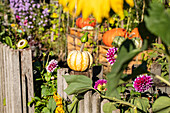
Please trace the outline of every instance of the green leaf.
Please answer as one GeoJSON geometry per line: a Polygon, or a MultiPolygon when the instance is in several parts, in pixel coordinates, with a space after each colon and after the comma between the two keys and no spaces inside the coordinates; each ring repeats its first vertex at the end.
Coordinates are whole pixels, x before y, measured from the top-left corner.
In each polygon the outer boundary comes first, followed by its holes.
{"type": "Polygon", "coordinates": [[[41,91],[42,97],[44,96],[51,95],[50,89],[48,87],[44,86],[43,86],[41,91]]]}
{"type": "MultiPolygon", "coordinates": [[[[135,105],[136,107],[137,105],[138,110],[137,108],[138,112],[136,113],[147,113],[147,109],[149,108],[149,100],[148,99],[143,97],[142,98],[138,97],[140,98],[135,98],[131,99],[131,103],[135,105]]],[[[131,113],[134,113],[134,111],[135,110],[131,109],[131,113]]]]}
{"type": "Polygon", "coordinates": [[[42,111],[42,113],[50,113],[50,110],[46,107],[44,107],[42,111]]]}
{"type": "Polygon", "coordinates": [[[158,98],[154,103],[152,109],[153,107],[153,112],[156,113],[169,113],[170,109],[170,98],[168,97],[162,96],[158,98]]]}
{"type": "Polygon", "coordinates": [[[116,89],[120,79],[123,74],[124,69],[127,68],[128,64],[133,58],[134,57],[139,53],[142,51],[139,49],[135,49],[135,45],[133,44],[132,40],[126,39],[121,46],[116,61],[112,67],[111,71],[112,72],[106,75],[107,79],[107,89],[106,96],[115,97],[119,98],[119,95],[117,90],[116,89]]]}
{"type": "Polygon", "coordinates": [[[114,105],[114,103],[108,102],[109,103],[105,103],[103,106],[103,112],[106,113],[112,113],[112,111],[117,109],[114,105]]]}
{"type": "Polygon", "coordinates": [[[50,98],[48,102],[48,108],[50,109],[51,113],[54,113],[56,107],[56,103],[54,99],[55,98],[50,98]]]}
{"type": "Polygon", "coordinates": [[[161,40],[168,46],[170,46],[170,21],[169,23],[170,17],[170,13],[164,8],[163,4],[159,3],[151,3],[150,5],[151,9],[148,10],[149,16],[145,16],[146,27],[153,33],[158,36],[160,36],[161,40]]]}
{"type": "Polygon", "coordinates": [[[6,44],[12,48],[13,44],[12,43],[12,41],[10,37],[8,35],[5,39],[6,44]]]}
{"type": "Polygon", "coordinates": [[[67,76],[69,75],[65,75],[63,76],[68,84],[68,86],[65,90],[65,92],[69,95],[73,94],[77,94],[85,92],[91,89],[93,89],[92,84],[92,80],[86,76],[82,75],[71,75],[67,76]]]}

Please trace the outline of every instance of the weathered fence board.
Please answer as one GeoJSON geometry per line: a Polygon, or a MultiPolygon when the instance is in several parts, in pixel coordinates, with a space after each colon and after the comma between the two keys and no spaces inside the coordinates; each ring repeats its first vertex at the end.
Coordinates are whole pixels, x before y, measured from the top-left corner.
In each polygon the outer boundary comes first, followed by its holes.
{"type": "MultiPolygon", "coordinates": [[[[68,98],[71,99],[64,91],[64,89],[66,89],[67,84],[63,76],[61,75],[66,75],[71,76],[72,75],[77,75],[86,76],[90,78],[94,81],[98,80],[96,79],[101,79],[104,77],[102,76],[103,68],[101,67],[96,67],[93,69],[91,69],[85,72],[80,72],[70,71],[66,68],[59,69],[57,73],[57,86],[58,94],[67,101],[68,98]],[[95,71],[97,70],[101,70],[99,72],[95,71]],[[68,73],[69,71],[69,75],[68,74],[68,73]],[[94,71],[96,72],[93,72],[94,71]]],[[[88,91],[84,96],[84,99],[82,99],[79,101],[79,105],[78,109],[79,113],[104,113],[103,110],[103,105],[109,101],[105,99],[102,100],[98,93],[94,93],[93,95],[92,91],[88,91]]],[[[155,88],[150,88],[149,92],[154,93],[158,93],[157,90],[158,89],[159,89],[163,92],[161,93],[166,93],[170,95],[170,87],[166,86],[162,87],[156,86],[156,90],[152,90],[155,88]]],[[[159,69],[153,68],[155,69],[151,69],[151,72],[155,74],[160,74],[161,69],[159,69]]],[[[113,111],[111,112],[113,113],[120,113],[120,109],[118,109],[113,111]]],[[[160,66],[156,66],[157,68],[161,68],[160,66]]]]}
{"type": "Polygon", "coordinates": [[[18,50],[14,50],[10,48],[8,46],[1,43],[0,44],[0,113],[34,113],[34,106],[29,107],[27,104],[27,103],[31,101],[34,96],[33,76],[32,69],[32,56],[31,51],[30,49],[18,50]]]}

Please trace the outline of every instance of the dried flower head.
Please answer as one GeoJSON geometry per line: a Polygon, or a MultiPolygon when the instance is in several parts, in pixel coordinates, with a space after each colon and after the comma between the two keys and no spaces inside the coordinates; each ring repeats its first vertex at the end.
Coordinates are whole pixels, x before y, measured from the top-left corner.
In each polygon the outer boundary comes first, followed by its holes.
{"type": "Polygon", "coordinates": [[[133,83],[133,87],[134,87],[136,91],[140,92],[144,92],[147,91],[151,86],[152,88],[153,81],[152,83],[152,78],[150,76],[146,75],[141,75],[135,79],[133,83]]]}
{"type": "Polygon", "coordinates": [[[58,65],[58,61],[57,61],[53,59],[54,60],[51,60],[46,68],[46,69],[48,72],[52,72],[56,69],[58,65]]]}
{"type": "Polygon", "coordinates": [[[107,80],[103,79],[101,79],[95,82],[94,90],[95,89],[96,89],[100,91],[106,91],[106,86],[107,80]]]}
{"type": "Polygon", "coordinates": [[[106,55],[107,57],[108,62],[112,65],[115,63],[117,56],[117,52],[118,48],[112,47],[114,48],[110,48],[107,53],[106,55]]]}

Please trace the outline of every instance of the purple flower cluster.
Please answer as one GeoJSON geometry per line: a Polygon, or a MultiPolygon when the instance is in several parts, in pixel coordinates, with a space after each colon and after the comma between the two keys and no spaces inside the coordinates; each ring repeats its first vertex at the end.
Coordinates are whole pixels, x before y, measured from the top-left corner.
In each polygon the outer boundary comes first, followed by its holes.
{"type": "Polygon", "coordinates": [[[95,89],[96,89],[100,91],[106,91],[107,90],[106,87],[107,80],[103,79],[101,79],[95,82],[94,90],[95,89]]]}
{"type": "Polygon", "coordinates": [[[35,4],[33,0],[10,0],[10,6],[12,10],[13,8],[14,13],[16,16],[16,18],[19,24],[23,28],[27,27],[29,29],[33,29],[34,27],[42,24],[44,26],[48,25],[48,21],[47,16],[49,16],[48,8],[45,8],[42,12],[41,5],[39,4],[35,4]],[[40,20],[38,19],[37,21],[37,18],[41,18],[40,20]],[[45,21],[42,21],[43,20],[45,21]]]}
{"type": "Polygon", "coordinates": [[[150,76],[146,75],[141,75],[135,79],[133,83],[133,87],[134,87],[136,91],[140,92],[144,92],[147,91],[151,86],[152,88],[153,81],[152,83],[152,78],[150,76]]]}
{"type": "Polygon", "coordinates": [[[110,48],[107,53],[106,55],[107,57],[108,62],[112,65],[115,63],[117,56],[117,52],[118,48],[112,47],[114,48],[110,48]]]}
{"type": "Polygon", "coordinates": [[[56,69],[58,65],[58,61],[57,61],[53,59],[54,60],[51,60],[46,68],[47,71],[51,73],[52,72],[56,69]]]}

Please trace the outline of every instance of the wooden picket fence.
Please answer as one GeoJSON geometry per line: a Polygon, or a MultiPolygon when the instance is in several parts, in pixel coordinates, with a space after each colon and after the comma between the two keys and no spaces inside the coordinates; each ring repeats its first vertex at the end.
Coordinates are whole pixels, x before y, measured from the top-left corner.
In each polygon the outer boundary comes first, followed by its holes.
{"type": "MultiPolygon", "coordinates": [[[[58,70],[57,75],[57,91],[60,96],[66,100],[70,100],[72,99],[72,95],[67,95],[64,91],[67,87],[68,86],[63,76],[61,75],[69,75],[67,76],[74,75],[83,75],[87,76],[93,80],[93,83],[96,79],[96,76],[98,79],[102,79],[103,72],[103,68],[102,65],[100,69],[100,67],[97,67],[90,69],[86,72],[79,72],[71,71],[67,68],[62,68],[58,70]]],[[[77,113],[104,113],[103,110],[103,106],[104,104],[109,102],[108,100],[104,99],[103,99],[99,96],[100,95],[91,91],[89,91],[84,95],[84,99],[80,100],[78,110],[79,112],[77,113]]],[[[156,90],[160,89],[162,92],[163,93],[167,93],[170,97],[170,87],[168,86],[155,86],[157,87],[150,88],[149,92],[151,93],[155,93],[155,95],[158,91],[156,90]]],[[[159,75],[161,74],[161,66],[158,64],[153,64],[151,70],[152,73],[159,75]]],[[[120,113],[120,110],[118,109],[112,112],[113,113],[120,113]]],[[[159,80],[158,82],[160,82],[159,80]]],[[[152,112],[151,110],[150,112],[152,112]]]]}
{"type": "Polygon", "coordinates": [[[34,113],[34,106],[29,107],[27,104],[27,102],[31,101],[32,97],[34,97],[33,77],[32,68],[32,58],[31,51],[30,49],[16,50],[13,49],[8,46],[1,43],[0,44],[0,113],[34,113]]]}

